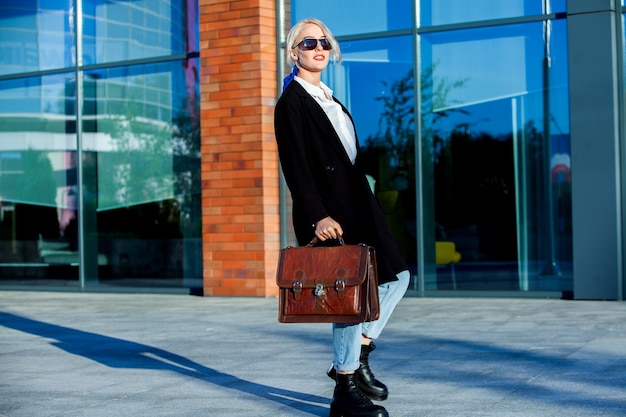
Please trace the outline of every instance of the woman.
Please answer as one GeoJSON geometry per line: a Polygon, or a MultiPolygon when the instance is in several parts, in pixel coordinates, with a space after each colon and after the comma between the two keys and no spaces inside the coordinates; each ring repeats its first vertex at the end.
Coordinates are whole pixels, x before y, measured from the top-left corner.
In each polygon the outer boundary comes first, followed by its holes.
{"type": "Polygon", "coordinates": [[[275,133],[283,172],[293,200],[293,224],[299,245],[307,244],[315,236],[325,244],[337,244],[335,239],[342,237],[347,244],[363,243],[376,247],[381,311],[379,320],[360,324],[333,324],[333,342],[334,362],[327,375],[337,380],[329,413],[331,417],[384,417],[388,415],[383,406],[373,404],[371,400],[385,400],[388,394],[387,387],[375,378],[369,366],[369,354],[375,347],[371,340],[377,339],[395,307],[407,290],[410,275],[359,162],[359,146],[352,118],[348,111],[333,95],[332,90],[321,81],[321,73],[328,66],[330,57],[340,62],[341,55],[338,43],[324,23],[316,19],[306,19],[293,26],[287,37],[288,57],[294,64],[294,70],[285,80],[283,92],[275,107],[275,133]]]}

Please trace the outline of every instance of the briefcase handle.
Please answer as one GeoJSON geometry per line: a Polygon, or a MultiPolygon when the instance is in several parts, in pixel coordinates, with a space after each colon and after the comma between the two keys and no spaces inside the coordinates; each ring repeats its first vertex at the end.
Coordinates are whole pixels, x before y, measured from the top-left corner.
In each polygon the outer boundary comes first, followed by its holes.
{"type": "MultiPolygon", "coordinates": [[[[312,247],[313,246],[319,242],[319,238],[315,237],[305,246],[310,247],[312,247]]],[[[337,239],[340,245],[344,245],[345,243],[342,236],[339,236],[337,239]]]]}

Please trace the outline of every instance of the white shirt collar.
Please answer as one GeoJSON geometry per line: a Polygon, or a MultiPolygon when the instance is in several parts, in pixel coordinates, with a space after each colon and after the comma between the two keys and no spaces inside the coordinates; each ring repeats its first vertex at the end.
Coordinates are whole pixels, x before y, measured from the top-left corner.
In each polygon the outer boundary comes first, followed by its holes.
{"type": "Polygon", "coordinates": [[[320,88],[312,84],[300,77],[296,76],[294,79],[301,84],[310,95],[314,97],[318,97],[322,99],[329,99],[326,97],[333,97],[333,91],[326,85],[320,81],[320,88]]]}

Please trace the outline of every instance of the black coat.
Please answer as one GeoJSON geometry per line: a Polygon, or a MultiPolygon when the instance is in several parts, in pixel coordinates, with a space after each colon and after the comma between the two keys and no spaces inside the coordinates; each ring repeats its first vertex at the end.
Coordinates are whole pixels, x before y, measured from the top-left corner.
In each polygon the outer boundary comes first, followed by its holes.
{"type": "MultiPolygon", "coordinates": [[[[314,236],[314,224],[329,215],[340,224],[344,232],[343,237],[347,244],[365,243],[376,248],[379,280],[379,284],[396,280],[396,274],[408,268],[389,229],[380,205],[371,191],[368,181],[359,163],[359,151],[358,140],[356,163],[352,164],[332,124],[321,107],[296,80],[287,86],[277,103],[275,109],[275,132],[282,169],[293,199],[293,225],[299,245],[307,244],[314,236]]],[[[348,115],[348,111],[338,100],[334,99],[348,115]]]]}

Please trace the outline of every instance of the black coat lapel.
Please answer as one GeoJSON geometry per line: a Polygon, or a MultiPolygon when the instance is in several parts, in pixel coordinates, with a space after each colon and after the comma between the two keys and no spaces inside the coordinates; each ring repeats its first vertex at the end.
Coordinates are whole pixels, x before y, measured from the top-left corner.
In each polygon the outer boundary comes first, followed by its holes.
{"type": "MultiPolygon", "coordinates": [[[[337,152],[342,155],[347,163],[351,164],[349,157],[338,135],[329,119],[324,111],[314,98],[300,85],[296,82],[297,86],[299,87],[300,93],[303,97],[307,110],[310,114],[312,123],[317,124],[323,132],[323,139],[328,141],[328,144],[337,152]]],[[[341,105],[343,111],[347,113],[351,120],[356,133],[356,128],[351,116],[345,107],[337,99],[333,97],[334,100],[341,105]]],[[[359,152],[358,139],[357,141],[355,137],[356,142],[357,156],[359,152]]]]}

